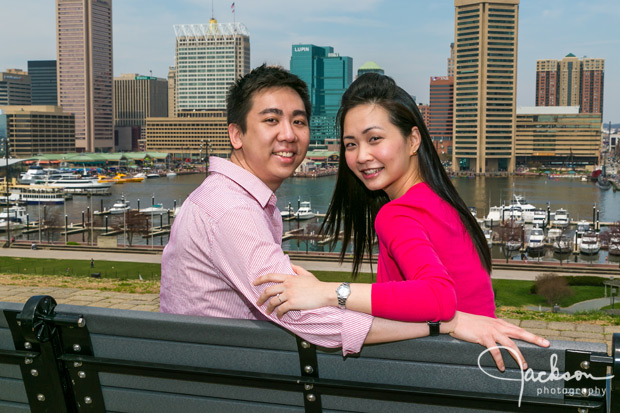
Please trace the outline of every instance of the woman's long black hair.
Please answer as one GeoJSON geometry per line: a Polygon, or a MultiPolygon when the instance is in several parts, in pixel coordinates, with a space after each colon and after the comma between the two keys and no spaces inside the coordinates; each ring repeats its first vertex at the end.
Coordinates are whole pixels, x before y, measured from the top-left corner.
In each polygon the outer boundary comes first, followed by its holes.
{"type": "Polygon", "coordinates": [[[344,120],[350,109],[363,104],[375,104],[384,108],[389,115],[391,123],[398,127],[404,137],[409,136],[414,126],[418,128],[421,138],[421,143],[418,150],[419,172],[424,182],[440,197],[456,209],[478,253],[481,263],[490,275],[492,266],[490,252],[484,234],[468,208],[454,187],[443,167],[418,108],[411,96],[396,84],[392,78],[375,73],[367,73],[355,80],[343,95],[341,105],[337,117],[341,137],[339,167],[335,190],[321,230],[332,237],[331,248],[335,247],[342,225],[343,239],[340,261],[344,259],[348,247],[353,237],[353,276],[357,277],[365,252],[370,257],[375,236],[374,221],[380,208],[390,200],[384,191],[371,191],[361,182],[347,166],[343,141],[344,120]]]}

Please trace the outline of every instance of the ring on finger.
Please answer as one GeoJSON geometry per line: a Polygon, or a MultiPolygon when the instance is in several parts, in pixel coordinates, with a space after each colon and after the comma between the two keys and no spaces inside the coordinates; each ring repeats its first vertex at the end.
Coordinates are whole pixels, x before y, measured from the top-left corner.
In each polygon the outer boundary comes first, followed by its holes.
{"type": "Polygon", "coordinates": [[[277,297],[281,304],[282,303],[283,303],[282,299],[280,297],[280,292],[279,294],[278,292],[277,297]]]}

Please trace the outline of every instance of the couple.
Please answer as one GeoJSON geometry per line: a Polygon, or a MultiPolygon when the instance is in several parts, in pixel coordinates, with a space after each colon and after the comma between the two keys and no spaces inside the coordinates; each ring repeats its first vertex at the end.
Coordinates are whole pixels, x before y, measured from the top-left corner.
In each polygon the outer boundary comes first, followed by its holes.
{"type": "MultiPolygon", "coordinates": [[[[343,355],[360,352],[362,345],[444,334],[488,347],[507,346],[521,356],[511,337],[548,347],[549,341],[496,318],[490,278],[491,258],[483,234],[446,175],[414,101],[388,77],[375,74],[361,75],[344,94],[338,117],[341,135],[340,165],[334,196],[326,218],[326,230],[334,236],[345,230],[343,252],[353,236],[354,274],[358,273],[364,253],[370,253],[376,234],[380,251],[376,284],[323,283],[302,268],[293,266],[281,249],[282,221],[274,193],[304,159],[309,143],[311,106],[305,82],[281,68],[260,66],[232,85],[227,100],[229,138],[233,148],[230,161],[211,157],[208,178],[187,198],[175,220],[162,259],[160,306],[162,312],[232,318],[269,320],[321,347],[342,347],[343,355]]],[[[500,371],[505,367],[498,348],[490,351],[500,371]]]]}

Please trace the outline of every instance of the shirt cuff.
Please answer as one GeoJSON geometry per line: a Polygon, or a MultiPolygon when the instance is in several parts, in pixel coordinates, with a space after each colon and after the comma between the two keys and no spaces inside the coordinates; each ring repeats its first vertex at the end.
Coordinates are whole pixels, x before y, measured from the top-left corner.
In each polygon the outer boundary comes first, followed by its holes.
{"type": "Polygon", "coordinates": [[[373,316],[363,313],[347,310],[343,310],[342,335],[342,346],[343,356],[350,354],[359,353],[368,334],[373,320],[373,316]]]}

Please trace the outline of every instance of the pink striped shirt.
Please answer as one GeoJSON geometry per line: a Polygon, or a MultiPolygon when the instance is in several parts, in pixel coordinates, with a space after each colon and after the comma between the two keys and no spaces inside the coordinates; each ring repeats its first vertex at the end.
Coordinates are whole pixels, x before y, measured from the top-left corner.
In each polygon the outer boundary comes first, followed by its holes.
{"type": "Polygon", "coordinates": [[[281,249],[282,221],[280,212],[277,208],[275,194],[256,176],[231,162],[218,158],[210,158],[210,175],[184,202],[173,224],[169,241],[163,253],[160,298],[160,312],[256,320],[270,320],[314,344],[325,347],[342,347],[344,355],[359,352],[372,323],[373,316],[334,307],[326,307],[305,311],[289,311],[280,321],[275,314],[265,315],[266,304],[259,308],[255,304],[261,292],[271,284],[252,286],[252,280],[269,273],[293,273],[288,256],[281,249]]]}

